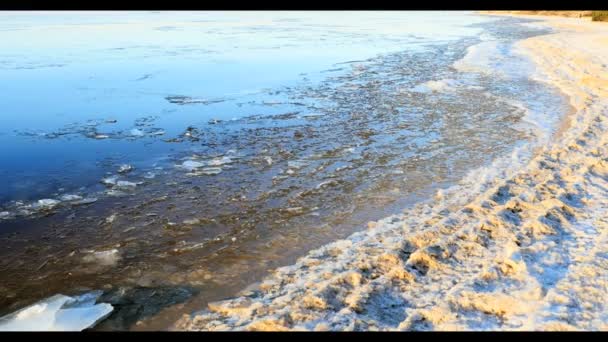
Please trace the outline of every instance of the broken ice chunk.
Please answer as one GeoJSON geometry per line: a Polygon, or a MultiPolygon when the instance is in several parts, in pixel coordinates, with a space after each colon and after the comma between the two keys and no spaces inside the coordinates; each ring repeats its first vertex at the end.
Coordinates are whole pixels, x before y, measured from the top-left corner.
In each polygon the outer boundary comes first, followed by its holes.
{"type": "Polygon", "coordinates": [[[115,220],[117,216],[116,214],[113,214],[111,215],[105,219],[105,222],[109,224],[113,223],[115,220]]]}
{"type": "Polygon", "coordinates": [[[132,166],[128,164],[121,164],[117,172],[120,173],[127,173],[133,170],[133,166],[132,166]]]}
{"type": "Polygon", "coordinates": [[[9,212],[7,211],[4,211],[0,212],[0,219],[6,219],[11,217],[13,215],[9,212]]]}
{"type": "Polygon", "coordinates": [[[51,209],[60,203],[60,201],[52,199],[42,199],[35,202],[32,206],[33,208],[38,209],[51,209]]]}
{"type": "Polygon", "coordinates": [[[151,132],[149,132],[149,135],[157,136],[160,135],[164,135],[165,133],[165,131],[161,129],[156,130],[151,132]]]}
{"type": "Polygon", "coordinates": [[[81,205],[90,204],[95,202],[99,199],[92,197],[88,198],[83,198],[83,199],[72,202],[70,202],[74,205],[81,205]]]}
{"type": "Polygon", "coordinates": [[[210,166],[220,166],[220,165],[232,163],[232,159],[229,157],[225,156],[220,158],[215,158],[209,161],[208,164],[210,166]]]}
{"type": "Polygon", "coordinates": [[[74,201],[81,200],[82,198],[82,196],[70,194],[64,194],[66,195],[62,195],[60,198],[61,201],[74,201]]]}
{"type": "Polygon", "coordinates": [[[437,81],[433,80],[422,83],[412,88],[411,91],[421,93],[441,92],[445,91],[452,90],[454,85],[455,85],[456,81],[449,79],[444,79],[437,81]]]}
{"type": "Polygon", "coordinates": [[[222,173],[222,169],[218,167],[208,167],[210,168],[205,168],[201,170],[201,173],[209,175],[215,175],[220,173],[221,171],[222,173]]]}
{"type": "Polygon", "coordinates": [[[107,195],[111,197],[117,197],[124,196],[127,194],[123,192],[118,190],[111,189],[111,190],[106,191],[106,195],[107,195]]]}
{"type": "Polygon", "coordinates": [[[95,139],[105,139],[109,138],[109,136],[105,134],[96,134],[92,137],[95,139]]]}
{"type": "Polygon", "coordinates": [[[120,189],[131,189],[135,188],[138,184],[133,182],[127,181],[117,181],[115,186],[120,189]]]}
{"type": "Polygon", "coordinates": [[[193,170],[192,172],[187,173],[188,176],[192,176],[209,175],[216,175],[222,172],[222,169],[218,167],[210,167],[206,168],[193,170]]]}
{"type": "Polygon", "coordinates": [[[130,135],[135,137],[139,137],[144,136],[144,132],[142,130],[135,128],[130,130],[130,135]]]}
{"type": "Polygon", "coordinates": [[[110,176],[112,177],[107,177],[102,179],[101,182],[102,183],[108,186],[112,186],[116,185],[117,181],[118,181],[116,176],[110,176]]]}
{"type": "Polygon", "coordinates": [[[189,225],[197,225],[201,223],[200,219],[196,218],[192,219],[187,219],[183,221],[184,224],[189,225]]]}
{"type": "Polygon", "coordinates": [[[180,167],[185,169],[189,171],[193,171],[198,168],[205,166],[205,163],[192,160],[188,160],[184,162],[183,162],[180,167]]]}
{"type": "Polygon", "coordinates": [[[96,300],[101,296],[102,291],[96,291],[79,296],[71,297],[59,294],[48,298],[13,313],[0,318],[0,331],[81,331],[87,328],[95,326],[99,322],[107,317],[113,310],[113,306],[109,304],[103,303],[96,304],[96,300]]]}
{"type": "Polygon", "coordinates": [[[156,177],[156,174],[152,172],[147,172],[143,177],[147,179],[152,179],[156,177]]]}
{"type": "Polygon", "coordinates": [[[287,165],[289,168],[298,169],[299,169],[309,164],[306,161],[302,160],[294,160],[292,161],[288,161],[287,165]]]}
{"type": "Polygon", "coordinates": [[[97,263],[103,266],[112,266],[116,264],[120,258],[118,249],[111,249],[113,250],[99,251],[93,251],[89,254],[83,257],[83,261],[87,263],[97,263]]]}
{"type": "Polygon", "coordinates": [[[307,118],[316,118],[320,117],[325,116],[325,114],[319,113],[310,113],[308,114],[302,115],[302,117],[307,118]]]}

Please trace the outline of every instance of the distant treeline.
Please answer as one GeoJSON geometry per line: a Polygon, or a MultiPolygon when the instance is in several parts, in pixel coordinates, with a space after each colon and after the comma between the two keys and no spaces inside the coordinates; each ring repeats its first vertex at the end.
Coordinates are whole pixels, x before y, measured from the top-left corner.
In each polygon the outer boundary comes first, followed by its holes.
{"type": "Polygon", "coordinates": [[[540,10],[535,11],[506,11],[514,14],[542,15],[559,16],[580,18],[585,17],[591,17],[593,21],[608,21],[608,11],[562,11],[540,10]]]}
{"type": "Polygon", "coordinates": [[[608,11],[592,11],[592,15],[591,13],[592,19],[594,21],[608,21],[608,11]]]}

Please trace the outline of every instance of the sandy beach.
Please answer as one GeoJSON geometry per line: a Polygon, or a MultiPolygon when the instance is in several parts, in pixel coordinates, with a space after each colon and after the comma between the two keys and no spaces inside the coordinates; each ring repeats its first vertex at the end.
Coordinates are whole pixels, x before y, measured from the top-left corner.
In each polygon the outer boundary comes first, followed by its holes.
{"type": "Polygon", "coordinates": [[[557,87],[568,96],[573,109],[556,138],[536,151],[535,156],[523,165],[510,165],[511,156],[497,160],[490,166],[471,173],[457,185],[402,213],[369,224],[368,229],[310,252],[291,266],[279,268],[263,281],[244,290],[236,298],[208,304],[208,308],[191,316],[186,315],[174,325],[173,330],[535,330],[606,330],[608,325],[608,137],[606,133],[608,117],[608,24],[592,22],[588,19],[532,16],[544,20],[530,25],[550,26],[556,33],[521,40],[517,44],[518,52],[530,57],[537,65],[536,78],[557,87]]]}

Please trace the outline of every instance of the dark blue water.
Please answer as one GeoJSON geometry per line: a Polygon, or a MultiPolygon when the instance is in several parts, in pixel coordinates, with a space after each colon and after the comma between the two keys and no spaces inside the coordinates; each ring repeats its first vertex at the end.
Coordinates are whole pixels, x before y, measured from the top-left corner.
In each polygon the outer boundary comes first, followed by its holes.
{"type": "Polygon", "coordinates": [[[270,115],[302,109],[292,105],[263,105],[283,100],[274,94],[278,88],[318,82],[328,76],[348,70],[348,65],[334,65],[341,62],[366,59],[384,53],[406,49],[421,50],[426,45],[454,40],[477,33],[480,29],[466,26],[489,20],[466,13],[358,12],[344,13],[288,12],[66,12],[7,12],[0,14],[0,80],[2,109],[0,115],[0,176],[4,180],[0,186],[0,202],[15,200],[35,200],[93,185],[117,164],[125,162],[145,167],[185,147],[161,142],[182,132],[186,127],[207,122],[212,119],[228,120],[256,114],[270,115]],[[165,131],[163,136],[125,137],[141,118],[150,118],[147,128],[153,132],[165,131]],[[109,139],[100,140],[83,137],[82,128],[93,121],[100,122],[94,132],[111,135],[109,139]],[[181,95],[212,102],[187,105],[172,104],[164,98],[172,95],[181,95]],[[117,120],[110,124],[105,120],[117,120]],[[67,133],[60,136],[51,133],[67,133]]]}

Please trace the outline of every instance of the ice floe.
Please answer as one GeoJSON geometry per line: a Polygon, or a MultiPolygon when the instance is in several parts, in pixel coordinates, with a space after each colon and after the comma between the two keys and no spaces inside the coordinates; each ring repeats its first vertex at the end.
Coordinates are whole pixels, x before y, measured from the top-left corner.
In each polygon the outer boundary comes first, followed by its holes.
{"type": "Polygon", "coordinates": [[[111,186],[117,185],[116,184],[118,180],[116,176],[111,176],[109,177],[103,178],[101,181],[104,185],[111,186]]]}
{"type": "Polygon", "coordinates": [[[206,163],[198,161],[191,160],[187,160],[180,165],[180,167],[185,169],[189,171],[193,171],[199,168],[206,166],[206,163]]]}
{"type": "Polygon", "coordinates": [[[192,176],[207,175],[216,175],[222,172],[222,169],[218,167],[206,167],[208,168],[196,169],[191,172],[190,172],[186,174],[192,176]]]}
{"type": "Polygon", "coordinates": [[[142,130],[135,128],[130,130],[130,135],[134,137],[141,137],[145,135],[145,134],[142,130]]]}
{"type": "Polygon", "coordinates": [[[69,194],[65,194],[61,196],[58,198],[62,201],[69,201],[69,202],[82,200],[83,198],[83,197],[79,195],[69,194]]]}
{"type": "Polygon", "coordinates": [[[121,180],[116,182],[115,186],[120,189],[132,189],[134,188],[139,184],[134,182],[129,181],[125,181],[121,180]]]}
{"type": "Polygon", "coordinates": [[[209,161],[208,164],[210,166],[218,166],[226,164],[229,164],[233,162],[231,158],[226,156],[224,156],[220,158],[215,158],[209,161]]]}
{"type": "Polygon", "coordinates": [[[59,200],[51,199],[41,199],[32,204],[32,208],[35,209],[51,209],[61,203],[59,200]]]}
{"type": "Polygon", "coordinates": [[[126,173],[130,172],[134,169],[133,166],[132,166],[128,164],[121,164],[117,172],[120,173],[126,173]]]}
{"type": "Polygon", "coordinates": [[[0,331],[80,331],[94,326],[99,322],[106,318],[113,310],[113,306],[106,303],[96,303],[97,299],[102,295],[102,291],[97,291],[73,297],[58,294],[43,300],[10,314],[0,318],[0,331]]]}
{"type": "Polygon", "coordinates": [[[169,102],[173,104],[183,105],[194,104],[209,104],[221,102],[223,102],[227,99],[217,98],[219,99],[209,99],[193,98],[188,96],[178,95],[173,95],[171,96],[166,96],[165,99],[169,102]]]}

